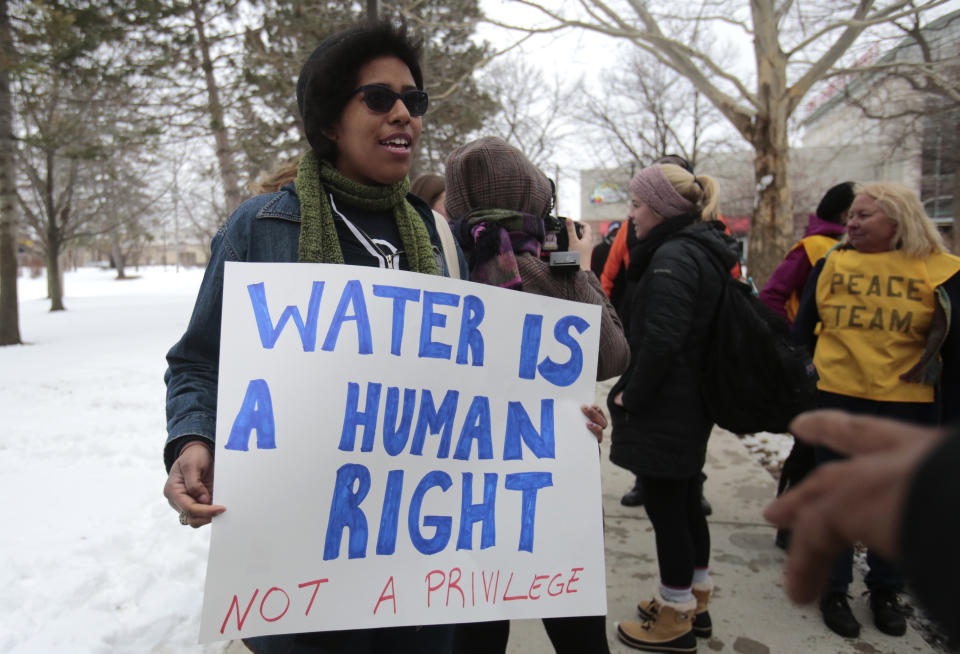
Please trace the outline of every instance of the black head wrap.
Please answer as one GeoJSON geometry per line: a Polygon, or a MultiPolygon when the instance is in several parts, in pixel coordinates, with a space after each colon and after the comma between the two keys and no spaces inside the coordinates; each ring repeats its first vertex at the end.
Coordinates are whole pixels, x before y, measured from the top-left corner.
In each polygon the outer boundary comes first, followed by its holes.
{"type": "Polygon", "coordinates": [[[815,212],[818,217],[823,220],[834,223],[842,223],[844,217],[851,206],[855,197],[853,189],[855,183],[851,182],[844,182],[829,189],[825,194],[818,205],[815,212]]]}
{"type": "Polygon", "coordinates": [[[321,132],[337,122],[354,90],[358,71],[364,64],[383,56],[395,56],[407,65],[418,89],[423,89],[423,77],[419,62],[420,46],[408,38],[405,27],[382,22],[371,26],[356,27],[335,34],[323,40],[308,58],[299,75],[296,90],[297,104],[304,126],[305,135],[311,147],[321,158],[332,159],[335,153],[334,144],[321,132]]]}

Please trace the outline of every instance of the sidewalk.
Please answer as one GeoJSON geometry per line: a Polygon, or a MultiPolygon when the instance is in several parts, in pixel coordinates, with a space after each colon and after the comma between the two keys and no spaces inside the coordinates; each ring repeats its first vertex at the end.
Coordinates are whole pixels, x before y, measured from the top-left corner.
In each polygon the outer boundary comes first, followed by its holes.
{"type": "MultiPolygon", "coordinates": [[[[850,591],[852,611],[863,626],[859,640],[844,639],[832,633],[823,625],[816,605],[797,607],[788,600],[782,588],[783,551],[773,545],[775,529],[762,519],[762,510],[776,494],[776,484],[767,471],[760,466],[736,436],[716,427],[710,439],[705,470],[708,477],[704,490],[714,509],[709,521],[711,533],[711,575],[715,588],[710,607],[714,637],[699,642],[699,652],[734,652],[740,654],[869,654],[936,653],[911,626],[903,638],[888,637],[874,627],[861,576],[856,570],[850,591]]],[[[609,462],[609,436],[602,446],[602,477],[605,524],[608,612],[608,639],[612,653],[637,652],[618,641],[614,627],[615,621],[636,619],[636,601],[650,597],[658,582],[653,530],[642,507],[631,508],[620,505],[619,497],[633,485],[633,475],[609,462]]],[[[513,621],[508,652],[512,654],[548,654],[554,652],[539,621],[513,621]]]]}

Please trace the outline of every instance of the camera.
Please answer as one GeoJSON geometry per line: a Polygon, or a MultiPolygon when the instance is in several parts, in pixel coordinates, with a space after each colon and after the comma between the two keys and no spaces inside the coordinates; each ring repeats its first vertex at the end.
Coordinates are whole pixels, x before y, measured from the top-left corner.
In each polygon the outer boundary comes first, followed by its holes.
{"type": "MultiPolygon", "coordinates": [[[[569,252],[569,238],[565,222],[566,217],[549,215],[544,218],[545,228],[545,236],[542,249],[542,256],[549,259],[550,268],[561,269],[579,269],[580,263],[580,252],[569,252]]],[[[583,238],[583,224],[574,221],[574,225],[578,238],[583,238]]]]}
{"type": "MultiPolygon", "coordinates": [[[[555,251],[569,251],[569,239],[565,223],[567,218],[560,216],[555,216],[549,215],[544,218],[545,228],[545,236],[543,244],[543,250],[550,252],[555,251]]],[[[583,234],[583,225],[575,220],[574,224],[578,238],[582,238],[583,234]]]]}

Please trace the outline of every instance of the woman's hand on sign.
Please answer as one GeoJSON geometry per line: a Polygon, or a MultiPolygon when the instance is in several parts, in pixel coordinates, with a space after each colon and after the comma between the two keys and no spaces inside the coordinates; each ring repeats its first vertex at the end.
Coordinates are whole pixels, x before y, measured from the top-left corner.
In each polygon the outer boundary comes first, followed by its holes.
{"type": "Polygon", "coordinates": [[[196,528],[209,523],[212,518],[223,513],[227,508],[211,504],[213,483],[213,456],[209,447],[200,441],[193,441],[184,446],[179,456],[173,464],[164,487],[164,494],[172,508],[183,516],[181,522],[196,528]]]}
{"type": "Polygon", "coordinates": [[[596,405],[586,406],[588,405],[582,405],[581,409],[584,415],[588,418],[587,427],[590,432],[594,435],[598,443],[601,443],[603,438],[603,431],[606,427],[608,423],[605,415],[601,408],[596,405]]]}

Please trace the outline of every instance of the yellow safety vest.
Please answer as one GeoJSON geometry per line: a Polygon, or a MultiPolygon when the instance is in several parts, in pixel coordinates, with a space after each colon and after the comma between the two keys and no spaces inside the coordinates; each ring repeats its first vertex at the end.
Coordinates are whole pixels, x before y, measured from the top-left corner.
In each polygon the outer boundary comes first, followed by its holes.
{"type": "MultiPolygon", "coordinates": [[[[799,248],[803,248],[809,260],[811,267],[815,265],[817,261],[825,256],[829,249],[837,244],[837,238],[825,235],[813,235],[804,238],[797,242],[793,248],[791,248],[791,252],[799,248]]],[[[785,304],[785,309],[788,320],[793,323],[799,310],[800,294],[803,289],[793,291],[785,304]]]]}
{"type": "Polygon", "coordinates": [[[910,258],[897,251],[878,253],[861,253],[851,249],[838,249],[829,254],[817,283],[816,300],[822,326],[813,360],[819,375],[818,389],[830,392],[878,401],[915,402],[933,402],[935,388],[930,384],[905,382],[899,378],[921,361],[936,303],[935,288],[960,271],[960,258],[944,253],[937,253],[925,259],[910,258]]]}

